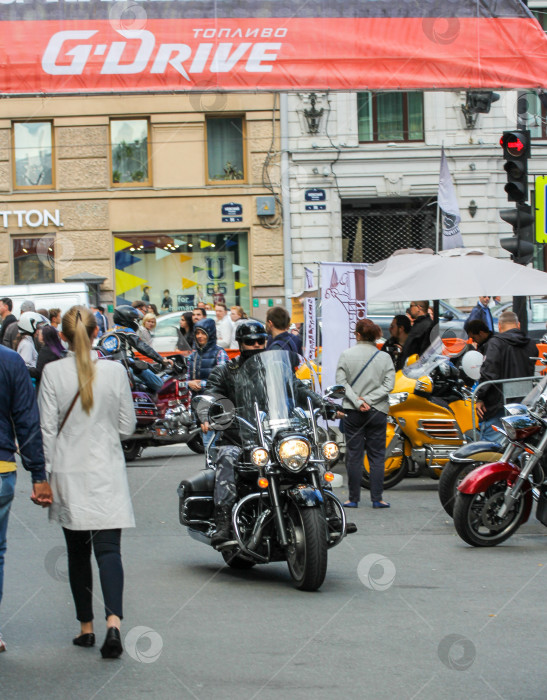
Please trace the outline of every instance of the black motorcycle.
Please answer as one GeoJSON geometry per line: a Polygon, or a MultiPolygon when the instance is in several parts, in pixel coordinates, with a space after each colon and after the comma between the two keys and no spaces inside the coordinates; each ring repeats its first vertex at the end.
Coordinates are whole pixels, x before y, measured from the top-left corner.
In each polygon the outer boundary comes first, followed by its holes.
{"type": "MultiPolygon", "coordinates": [[[[344,509],[328,485],[334,476],[328,469],[338,458],[338,447],[333,441],[322,442],[317,424],[322,409],[314,408],[309,397],[305,408],[299,407],[293,390],[292,371],[287,353],[273,351],[259,354],[247,360],[237,372],[234,403],[209,397],[198,397],[197,413],[203,416],[204,406],[208,401],[207,419],[213,429],[237,436],[237,443],[243,448],[235,472],[238,499],[232,510],[232,525],[236,544],[221,550],[225,562],[233,568],[246,569],[258,564],[286,561],[295,586],[300,590],[313,591],[320,587],[326,575],[328,549],[340,543],[348,531],[344,509]]],[[[215,530],[213,494],[215,481],[215,442],[207,450],[207,467],[192,478],[182,481],[178,489],[180,522],[195,539],[210,545],[215,530]]],[[[335,386],[327,390],[325,397],[342,398],[344,387],[335,386]]]]}

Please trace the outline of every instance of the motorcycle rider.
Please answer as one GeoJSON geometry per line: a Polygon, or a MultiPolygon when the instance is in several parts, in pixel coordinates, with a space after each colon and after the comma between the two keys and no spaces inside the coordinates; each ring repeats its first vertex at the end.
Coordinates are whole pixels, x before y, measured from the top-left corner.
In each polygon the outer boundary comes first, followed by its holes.
{"type": "Polygon", "coordinates": [[[413,354],[421,355],[429,346],[432,340],[431,334],[434,326],[434,322],[430,317],[428,312],[429,308],[429,301],[424,300],[412,301],[409,308],[413,324],[402,350],[400,361],[404,366],[405,361],[413,354]]]}
{"type": "MultiPolygon", "coordinates": [[[[137,333],[139,322],[144,316],[138,309],[128,305],[121,305],[116,308],[113,315],[114,327],[100,338],[100,348],[108,353],[120,353],[126,363],[135,350],[166,368],[172,365],[172,361],[166,359],[161,356],[139,337],[137,333]],[[120,340],[115,346],[111,351],[109,340],[112,336],[120,340]]],[[[157,392],[163,385],[163,380],[149,368],[140,370],[137,377],[153,392],[157,392]]]]}
{"type": "MultiPolygon", "coordinates": [[[[214,547],[221,548],[235,544],[231,534],[231,514],[233,506],[237,500],[237,491],[235,481],[235,467],[242,451],[238,443],[238,435],[233,431],[221,432],[217,440],[217,449],[214,495],[216,532],[211,539],[214,547]]],[[[207,395],[235,402],[237,373],[244,363],[256,354],[264,352],[267,338],[265,327],[260,322],[249,320],[237,326],[236,337],[241,354],[228,363],[216,367],[209,376],[207,383],[207,395]]],[[[307,398],[310,397],[313,405],[324,409],[329,418],[336,417],[338,406],[325,404],[322,398],[309,389],[291,373],[295,396],[303,407],[307,409],[307,398]]],[[[209,429],[209,424],[203,419],[202,430],[206,433],[209,429]]]]}

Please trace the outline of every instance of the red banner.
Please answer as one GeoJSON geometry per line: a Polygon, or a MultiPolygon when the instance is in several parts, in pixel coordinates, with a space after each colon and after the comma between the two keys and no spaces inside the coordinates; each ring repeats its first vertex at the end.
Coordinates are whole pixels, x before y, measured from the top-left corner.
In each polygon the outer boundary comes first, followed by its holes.
{"type": "Polygon", "coordinates": [[[138,17],[128,22],[109,19],[19,19],[0,22],[0,92],[6,94],[36,94],[227,90],[231,91],[282,90],[346,90],[539,88],[546,85],[547,39],[536,20],[525,14],[521,16],[477,18],[370,17],[234,18],[183,19],[138,17]]]}

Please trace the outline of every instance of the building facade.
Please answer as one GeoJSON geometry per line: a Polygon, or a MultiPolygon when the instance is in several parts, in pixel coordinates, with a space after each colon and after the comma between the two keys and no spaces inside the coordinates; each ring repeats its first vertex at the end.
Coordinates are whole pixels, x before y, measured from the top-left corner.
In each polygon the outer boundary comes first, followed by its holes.
{"type": "MultiPolygon", "coordinates": [[[[499,99],[491,104],[489,114],[466,114],[469,97],[466,92],[398,92],[382,93],[291,94],[289,98],[290,201],[294,290],[300,292],[304,284],[304,269],[322,261],[376,262],[403,248],[437,248],[437,199],[441,153],[444,147],[455,188],[462,219],[460,226],[465,247],[478,248],[495,257],[508,256],[499,243],[500,236],[511,236],[512,229],[500,219],[499,209],[511,207],[504,189],[506,178],[499,141],[504,129],[529,128],[532,133],[532,157],[529,162],[530,190],[534,175],[546,174],[547,154],[540,147],[546,139],[544,110],[536,93],[499,92],[499,99]]],[[[543,248],[538,247],[535,264],[543,269],[543,248]]]]}
{"type": "Polygon", "coordinates": [[[189,94],[19,98],[4,100],[0,130],[0,284],[58,282],[82,272],[103,277],[100,300],[109,307],[145,297],[162,311],[191,309],[199,299],[211,303],[222,299],[229,305],[240,305],[257,316],[264,316],[268,304],[279,303],[283,295],[283,243],[279,191],[279,135],[277,99],[274,95],[211,95],[189,94]]]}

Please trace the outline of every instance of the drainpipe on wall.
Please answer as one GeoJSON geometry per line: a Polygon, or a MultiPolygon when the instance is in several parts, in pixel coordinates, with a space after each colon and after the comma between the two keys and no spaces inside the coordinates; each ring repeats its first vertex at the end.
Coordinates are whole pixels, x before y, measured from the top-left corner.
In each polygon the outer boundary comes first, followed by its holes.
{"type": "Polygon", "coordinates": [[[293,291],[291,228],[290,195],[289,152],[288,100],[288,93],[280,93],[280,124],[281,146],[281,181],[283,237],[284,271],[285,305],[290,314],[291,312],[291,296],[293,291]]]}

